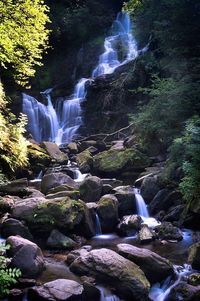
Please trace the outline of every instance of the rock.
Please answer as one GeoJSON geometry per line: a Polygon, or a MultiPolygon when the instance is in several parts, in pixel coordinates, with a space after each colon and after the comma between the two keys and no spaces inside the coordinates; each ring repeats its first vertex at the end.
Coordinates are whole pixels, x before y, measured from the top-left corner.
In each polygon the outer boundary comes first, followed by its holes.
{"type": "Polygon", "coordinates": [[[179,221],[181,217],[181,215],[185,207],[185,205],[180,205],[172,207],[171,207],[165,216],[164,215],[163,221],[173,222],[175,221],[179,221]]]}
{"type": "Polygon", "coordinates": [[[21,199],[16,202],[11,212],[13,217],[17,219],[28,220],[30,216],[33,218],[34,211],[38,206],[46,201],[45,198],[41,197],[37,198],[31,198],[21,199]]]}
{"type": "Polygon", "coordinates": [[[182,300],[187,301],[196,301],[200,300],[200,286],[193,286],[188,284],[184,282],[180,282],[178,285],[173,288],[172,289],[169,294],[167,300],[172,301],[182,300]]]}
{"type": "Polygon", "coordinates": [[[90,147],[96,147],[97,145],[97,141],[93,140],[87,140],[89,141],[85,140],[87,141],[82,141],[80,145],[81,152],[82,151],[83,151],[90,147]]]}
{"type": "MultiPolygon", "coordinates": [[[[84,292],[84,296],[85,300],[89,301],[100,300],[100,293],[99,289],[94,285],[96,284],[91,283],[86,280],[83,281],[84,292]]],[[[81,277],[82,278],[85,276],[81,277]]],[[[87,278],[89,278],[88,276],[87,278]]]]}
{"type": "Polygon", "coordinates": [[[118,141],[113,141],[112,144],[113,144],[111,148],[109,149],[114,150],[124,150],[125,149],[124,146],[124,141],[122,140],[116,140],[118,141]]]}
{"type": "Polygon", "coordinates": [[[104,184],[102,188],[102,195],[108,194],[112,192],[112,188],[113,189],[111,185],[107,184],[104,184]]]}
{"type": "Polygon", "coordinates": [[[136,146],[137,142],[136,136],[134,135],[133,135],[129,137],[124,140],[124,146],[127,148],[132,148],[136,146]]]}
{"type": "Polygon", "coordinates": [[[140,171],[144,169],[145,167],[149,165],[149,161],[148,161],[147,157],[138,151],[133,149],[118,150],[114,149],[114,150],[110,149],[112,150],[105,151],[100,153],[95,156],[94,155],[93,166],[94,172],[101,174],[109,174],[107,175],[114,174],[118,174],[121,172],[123,172],[131,170],[140,171]]]}
{"type": "Polygon", "coordinates": [[[189,274],[188,280],[188,284],[195,286],[200,286],[200,273],[194,273],[190,275],[189,274]]]}
{"type": "Polygon", "coordinates": [[[56,143],[50,142],[44,141],[46,142],[42,142],[41,146],[46,150],[47,154],[51,157],[52,161],[62,164],[67,164],[68,160],[68,158],[67,154],[66,154],[61,151],[56,143]]]}
{"type": "Polygon", "coordinates": [[[53,249],[65,249],[69,250],[72,249],[77,246],[76,242],[74,241],[70,238],[64,235],[60,232],[57,230],[53,230],[48,238],[48,239],[46,244],[48,248],[53,249]]]}
{"type": "Polygon", "coordinates": [[[118,222],[118,203],[117,198],[113,195],[108,195],[105,195],[99,200],[97,210],[97,214],[98,214],[102,230],[103,233],[109,233],[114,231],[116,226],[118,222]]]}
{"type": "Polygon", "coordinates": [[[188,254],[188,261],[192,266],[192,268],[196,269],[200,269],[200,242],[198,242],[189,247],[188,254]]]}
{"type": "Polygon", "coordinates": [[[142,224],[142,227],[138,234],[138,238],[141,244],[142,243],[148,243],[153,240],[154,240],[155,236],[155,234],[148,226],[144,224],[143,226],[142,224]]]}
{"type": "Polygon", "coordinates": [[[10,218],[6,220],[1,224],[1,233],[2,237],[6,238],[10,236],[18,235],[22,237],[32,241],[33,239],[33,237],[26,226],[23,225],[22,222],[19,221],[15,219],[11,218],[10,218]]]}
{"type": "Polygon", "coordinates": [[[136,212],[136,207],[135,196],[133,188],[130,186],[120,186],[113,189],[114,194],[117,199],[119,203],[119,216],[122,217],[125,215],[130,215],[136,212]]]}
{"type": "Polygon", "coordinates": [[[115,288],[119,295],[123,296],[123,299],[128,300],[134,300],[143,301],[148,300],[148,292],[150,285],[144,274],[137,265],[126,259],[121,256],[115,252],[111,250],[107,249],[100,249],[96,250],[93,250],[87,253],[86,255],[78,257],[70,266],[70,270],[81,275],[87,274],[88,275],[95,276],[101,282],[105,282],[108,286],[109,282],[115,288]]]}
{"type": "Polygon", "coordinates": [[[0,197],[0,212],[3,213],[10,212],[14,206],[15,201],[14,200],[11,196],[6,196],[4,197],[0,197]]]}
{"type": "Polygon", "coordinates": [[[78,152],[78,147],[77,143],[73,142],[72,142],[68,144],[67,147],[69,150],[71,154],[77,154],[78,152]]]}
{"type": "Polygon", "coordinates": [[[142,248],[138,248],[129,244],[118,244],[117,246],[117,250],[119,254],[137,264],[140,268],[145,274],[148,280],[152,283],[160,282],[169,276],[173,274],[173,265],[166,259],[151,251],[147,249],[142,248]]]}
{"type": "Polygon", "coordinates": [[[6,194],[10,195],[14,195],[22,197],[26,195],[27,195],[27,193],[26,189],[28,186],[28,182],[26,178],[22,178],[22,179],[15,180],[11,182],[6,184],[0,185],[0,194],[6,195],[6,194]]]}
{"type": "Polygon", "coordinates": [[[46,199],[54,199],[67,197],[71,198],[75,200],[78,200],[80,196],[80,195],[78,190],[70,191],[65,191],[67,190],[63,191],[62,191],[50,194],[49,193],[46,195],[46,199]]]}
{"type": "Polygon", "coordinates": [[[123,217],[119,224],[117,228],[117,232],[122,236],[131,236],[135,235],[136,231],[139,231],[137,230],[141,229],[142,218],[140,216],[136,215],[130,215],[126,216],[123,216],[123,217]]]}
{"type": "Polygon", "coordinates": [[[92,250],[92,247],[89,245],[85,245],[87,246],[83,246],[82,248],[71,251],[67,256],[66,264],[67,263],[69,265],[76,259],[81,256],[83,256],[87,255],[88,252],[92,250]]]}
{"type": "MultiPolygon", "coordinates": [[[[157,193],[152,201],[149,206],[149,209],[152,214],[154,214],[160,211],[161,210],[167,211],[171,206],[176,205],[176,203],[181,197],[180,193],[176,191],[171,191],[167,189],[162,189],[157,193]]],[[[178,203],[177,205],[179,205],[178,203]]]]}
{"type": "Polygon", "coordinates": [[[40,286],[36,286],[32,288],[29,289],[28,294],[28,298],[30,301],[41,300],[62,301],[60,300],[65,301],[69,300],[78,301],[82,300],[83,288],[83,286],[77,282],[73,280],[63,279],[59,279],[52,281],[44,284],[40,286]]]}
{"type": "Polygon", "coordinates": [[[119,186],[122,186],[123,182],[120,180],[114,178],[112,179],[103,178],[102,180],[101,178],[103,185],[109,185],[113,187],[111,188],[115,188],[119,186]]]}
{"type": "Polygon", "coordinates": [[[10,245],[10,249],[8,250],[8,254],[13,257],[11,261],[11,266],[14,267],[18,268],[21,270],[23,277],[32,278],[36,278],[44,269],[44,261],[42,252],[40,248],[35,244],[30,241],[18,236],[11,236],[6,240],[6,244],[10,245]]]}
{"type": "Polygon", "coordinates": [[[99,200],[102,192],[102,189],[103,185],[101,179],[95,176],[89,176],[85,178],[85,179],[81,184],[79,189],[80,191],[80,198],[86,202],[94,202],[99,200]]]}
{"type": "Polygon", "coordinates": [[[78,188],[78,185],[72,178],[67,175],[63,173],[50,173],[52,174],[48,174],[44,175],[44,176],[41,183],[41,189],[44,194],[46,194],[50,191],[49,190],[57,186],[64,184],[69,187],[69,190],[73,190],[78,188]]]}
{"type": "Polygon", "coordinates": [[[86,173],[90,172],[90,170],[93,164],[93,158],[89,150],[86,150],[80,153],[76,156],[76,161],[80,170],[82,173],[86,173]]]}
{"type": "Polygon", "coordinates": [[[40,171],[45,169],[51,162],[51,158],[44,149],[37,144],[35,143],[30,143],[32,144],[28,145],[28,154],[30,165],[35,173],[38,174],[40,171]]]}
{"type": "Polygon", "coordinates": [[[161,240],[173,240],[180,241],[184,238],[183,237],[182,233],[180,229],[174,226],[169,222],[163,222],[162,224],[156,227],[155,226],[155,230],[158,236],[161,240]]]}
{"type": "Polygon", "coordinates": [[[153,199],[160,189],[159,185],[158,184],[158,178],[155,176],[151,177],[144,178],[144,179],[141,186],[141,191],[140,191],[142,196],[146,202],[149,202],[153,200],[153,199]]]}

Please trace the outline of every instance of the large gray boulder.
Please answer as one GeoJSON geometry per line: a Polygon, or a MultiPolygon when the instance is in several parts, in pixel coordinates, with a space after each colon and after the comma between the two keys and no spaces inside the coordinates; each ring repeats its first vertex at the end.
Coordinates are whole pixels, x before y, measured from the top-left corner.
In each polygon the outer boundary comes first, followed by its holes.
{"type": "Polygon", "coordinates": [[[142,222],[143,222],[141,217],[137,215],[127,215],[129,216],[124,216],[121,220],[119,224],[118,223],[117,232],[122,236],[133,236],[137,231],[141,229],[141,226],[142,222]]]}
{"type": "Polygon", "coordinates": [[[103,185],[101,179],[95,176],[90,176],[86,178],[85,179],[80,186],[80,198],[86,202],[94,202],[99,200],[101,196],[102,190],[103,185]]]}
{"type": "Polygon", "coordinates": [[[116,290],[119,296],[123,296],[123,300],[133,300],[144,301],[148,300],[148,293],[150,285],[143,272],[137,265],[121,256],[115,252],[111,250],[107,249],[99,249],[97,250],[93,250],[87,253],[86,255],[78,257],[70,266],[70,270],[80,275],[88,275],[95,276],[97,280],[105,282],[107,284],[111,284],[116,290]]]}
{"type": "Polygon", "coordinates": [[[147,249],[141,248],[136,247],[129,244],[118,244],[117,246],[117,250],[119,254],[137,264],[145,274],[147,278],[151,283],[160,282],[169,276],[173,274],[173,267],[171,263],[166,259],[151,251],[147,249]]]}
{"type": "Polygon", "coordinates": [[[130,215],[135,213],[136,211],[136,206],[134,190],[133,190],[132,186],[119,186],[113,189],[114,194],[117,199],[119,203],[119,216],[121,217],[125,215],[130,215]]]}
{"type": "Polygon", "coordinates": [[[162,224],[156,227],[155,226],[155,230],[159,238],[163,240],[172,240],[181,241],[183,239],[183,235],[181,230],[177,227],[173,226],[170,222],[163,222],[162,224]]]}
{"type": "Polygon", "coordinates": [[[155,176],[151,176],[153,177],[148,177],[143,180],[141,187],[141,194],[144,199],[146,202],[150,202],[158,192],[160,189],[159,185],[158,184],[158,178],[155,176]]]}
{"type": "Polygon", "coordinates": [[[68,155],[64,153],[61,151],[56,143],[44,141],[45,142],[42,142],[41,146],[46,150],[47,154],[51,157],[52,161],[62,164],[67,164],[68,160],[68,155]]]}
{"type": "Polygon", "coordinates": [[[28,299],[31,301],[41,300],[54,301],[81,301],[82,299],[83,290],[83,286],[77,282],[73,280],[63,279],[59,279],[52,281],[44,284],[40,286],[36,286],[28,290],[28,299]]]}
{"type": "Polygon", "coordinates": [[[53,249],[65,249],[70,250],[77,246],[77,243],[70,238],[66,236],[59,231],[55,229],[54,231],[53,229],[48,239],[46,245],[48,248],[53,249]]]}
{"type": "Polygon", "coordinates": [[[28,240],[18,236],[11,236],[6,240],[6,244],[10,245],[10,249],[8,250],[8,254],[12,257],[11,264],[12,267],[15,267],[20,269],[23,277],[32,278],[37,278],[40,273],[44,270],[44,260],[42,252],[40,248],[34,243],[28,240]]]}
{"type": "Polygon", "coordinates": [[[118,202],[117,198],[113,195],[107,194],[109,195],[105,195],[102,197],[101,198],[97,204],[97,212],[99,217],[102,230],[103,233],[107,233],[112,232],[114,231],[116,226],[118,222],[118,202]]]}
{"type": "Polygon", "coordinates": [[[63,173],[59,172],[57,173],[52,173],[44,175],[44,176],[41,183],[41,191],[45,194],[47,194],[49,190],[53,188],[61,185],[63,184],[67,185],[69,190],[73,190],[78,188],[78,184],[69,176],[63,173]]]}
{"type": "Polygon", "coordinates": [[[1,233],[2,237],[6,238],[10,236],[18,235],[29,240],[33,240],[33,237],[29,231],[29,230],[23,223],[18,220],[11,218],[7,219],[1,224],[1,233]]]}

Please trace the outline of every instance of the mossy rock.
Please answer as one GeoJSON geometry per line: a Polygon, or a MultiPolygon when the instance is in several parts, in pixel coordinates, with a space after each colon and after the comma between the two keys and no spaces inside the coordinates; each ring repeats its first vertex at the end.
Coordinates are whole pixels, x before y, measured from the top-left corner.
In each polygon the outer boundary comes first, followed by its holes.
{"type": "Polygon", "coordinates": [[[78,165],[80,170],[82,173],[86,173],[89,172],[93,164],[93,158],[89,150],[86,150],[80,153],[76,156],[76,161],[78,165]]]}
{"type": "Polygon", "coordinates": [[[93,167],[94,171],[98,173],[109,174],[114,174],[131,170],[141,171],[150,164],[150,163],[149,159],[145,155],[138,151],[134,149],[117,150],[115,149],[116,150],[111,150],[105,151],[95,156],[93,162],[93,167]]]}
{"type": "Polygon", "coordinates": [[[28,155],[31,167],[35,170],[39,170],[39,171],[45,167],[46,167],[50,164],[52,159],[51,158],[44,149],[37,144],[33,143],[31,143],[28,147],[28,155]]]}

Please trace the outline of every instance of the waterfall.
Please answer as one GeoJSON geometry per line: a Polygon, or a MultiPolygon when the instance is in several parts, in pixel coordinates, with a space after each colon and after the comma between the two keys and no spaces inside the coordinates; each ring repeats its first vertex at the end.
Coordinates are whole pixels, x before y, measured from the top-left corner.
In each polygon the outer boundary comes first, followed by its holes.
{"type": "Polygon", "coordinates": [[[97,286],[97,287],[100,291],[101,297],[100,296],[100,301],[120,301],[120,300],[116,295],[112,294],[110,290],[107,288],[101,286],[97,286]]]}
{"type": "Polygon", "coordinates": [[[175,282],[169,277],[161,284],[158,283],[152,286],[151,290],[150,288],[149,298],[154,301],[165,301],[167,297],[173,288],[176,287],[183,278],[188,275],[192,272],[192,269],[190,265],[186,264],[183,266],[174,266],[174,271],[176,275],[177,278],[175,282]]]}
{"type": "MultiPolygon", "coordinates": [[[[48,89],[41,93],[45,98],[47,105],[42,104],[33,97],[23,93],[23,112],[28,116],[28,125],[27,129],[37,142],[45,141],[52,141],[58,144],[71,142],[76,135],[81,125],[83,124],[82,115],[81,103],[85,100],[87,92],[86,83],[92,79],[81,78],[75,86],[73,94],[69,98],[56,101],[55,107],[53,106],[51,96],[52,88],[48,89]]],[[[136,58],[142,50],[137,50],[137,44],[132,34],[132,26],[129,15],[124,12],[119,12],[116,19],[113,23],[111,30],[111,35],[105,38],[104,45],[104,53],[100,55],[98,65],[92,72],[92,78],[95,78],[101,75],[113,73],[116,68],[136,58]]]]}
{"type": "Polygon", "coordinates": [[[98,214],[96,212],[95,217],[95,235],[97,236],[102,234],[102,231],[100,222],[98,214]]]}
{"type": "Polygon", "coordinates": [[[142,217],[148,218],[150,217],[149,214],[146,204],[143,198],[140,193],[139,189],[135,188],[134,189],[135,196],[137,211],[138,215],[140,215],[142,217]]]}

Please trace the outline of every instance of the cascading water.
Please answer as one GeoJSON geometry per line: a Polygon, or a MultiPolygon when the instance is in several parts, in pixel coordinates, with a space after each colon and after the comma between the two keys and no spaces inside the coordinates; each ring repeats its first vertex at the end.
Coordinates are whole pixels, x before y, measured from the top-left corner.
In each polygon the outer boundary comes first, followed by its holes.
{"type": "Polygon", "coordinates": [[[95,232],[96,236],[103,234],[102,233],[101,225],[100,222],[98,214],[96,212],[95,217],[95,232]]]}
{"type": "Polygon", "coordinates": [[[120,300],[116,295],[112,294],[110,290],[107,288],[99,286],[96,287],[100,290],[101,298],[100,296],[100,301],[120,301],[120,300]]]}
{"type": "MultiPolygon", "coordinates": [[[[60,101],[58,101],[55,107],[52,104],[51,95],[52,89],[49,89],[41,93],[45,96],[47,102],[47,106],[39,102],[33,97],[23,93],[23,112],[28,116],[28,130],[36,141],[40,142],[43,140],[56,142],[57,144],[68,143],[76,136],[78,130],[82,124],[82,117],[81,102],[86,98],[86,83],[91,79],[81,78],[75,87],[74,92],[71,98],[60,101]]],[[[120,12],[113,24],[110,36],[105,38],[104,46],[105,50],[99,59],[99,63],[92,73],[92,77],[94,78],[101,75],[113,73],[116,68],[136,58],[141,51],[138,51],[136,42],[132,34],[132,27],[129,15],[123,12],[120,12]]]]}

